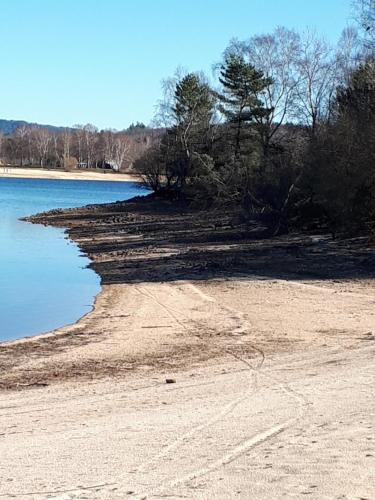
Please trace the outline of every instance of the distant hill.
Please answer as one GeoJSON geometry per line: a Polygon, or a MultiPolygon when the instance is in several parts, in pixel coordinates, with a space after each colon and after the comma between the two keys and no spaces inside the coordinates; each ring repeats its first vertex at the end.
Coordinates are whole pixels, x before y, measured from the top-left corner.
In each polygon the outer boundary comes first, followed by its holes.
{"type": "MultiPolygon", "coordinates": [[[[49,130],[52,132],[61,132],[67,129],[74,132],[75,128],[73,127],[65,127],[48,125],[29,122],[22,120],[12,120],[0,119],[0,134],[7,135],[12,135],[16,130],[22,126],[32,127],[37,128],[44,128],[49,130]]],[[[135,136],[144,134],[148,135],[152,133],[160,134],[165,130],[156,128],[154,129],[147,126],[140,122],[132,123],[127,129],[123,129],[122,132],[125,132],[130,135],[135,136]]]]}
{"type": "Polygon", "coordinates": [[[6,135],[10,135],[14,133],[19,127],[24,126],[41,128],[45,128],[54,131],[60,131],[64,130],[64,127],[58,127],[49,125],[45,125],[34,123],[29,122],[21,120],[12,120],[0,119],[0,133],[6,135]]]}

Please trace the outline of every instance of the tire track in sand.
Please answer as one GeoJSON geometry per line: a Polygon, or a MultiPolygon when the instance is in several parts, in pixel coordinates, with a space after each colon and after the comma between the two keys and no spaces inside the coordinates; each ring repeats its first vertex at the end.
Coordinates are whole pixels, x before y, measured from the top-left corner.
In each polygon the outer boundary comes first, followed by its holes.
{"type": "MultiPolygon", "coordinates": [[[[254,447],[267,441],[295,424],[304,414],[309,403],[306,398],[292,389],[286,384],[278,381],[268,375],[261,373],[264,377],[282,389],[288,396],[293,398],[298,404],[297,410],[299,414],[292,418],[284,420],[267,429],[255,434],[244,440],[216,460],[188,474],[182,476],[172,481],[168,481],[161,484],[147,493],[137,494],[137,498],[148,498],[148,495],[158,496],[168,489],[177,487],[217,470],[242,456],[254,447]]],[[[258,375],[265,361],[264,351],[246,341],[246,346],[251,348],[258,356],[258,361],[255,366],[243,357],[238,355],[234,350],[243,342],[239,341],[232,348],[228,347],[224,350],[247,367],[251,378],[250,390],[246,390],[244,394],[232,401],[220,412],[205,422],[195,427],[177,438],[168,446],[149,460],[140,465],[134,472],[145,472],[153,465],[181,447],[197,434],[219,422],[234,410],[239,404],[247,399],[258,390],[258,375]]],[[[218,304],[219,308],[228,312],[238,321],[238,326],[231,334],[241,336],[250,330],[250,326],[245,318],[243,313],[233,308],[218,304]]],[[[177,323],[187,330],[187,326],[180,318],[182,313],[170,307],[163,303],[149,291],[137,289],[139,292],[158,303],[177,323]]],[[[217,303],[215,299],[207,295],[201,290],[191,283],[183,284],[206,302],[217,303]]]]}
{"type": "MultiPolygon", "coordinates": [[[[262,376],[280,387],[286,394],[294,399],[298,404],[297,410],[300,414],[292,418],[287,419],[246,439],[216,460],[206,466],[196,470],[173,481],[162,485],[162,490],[179,486],[215,471],[239,458],[255,447],[269,440],[294,425],[305,415],[307,408],[310,404],[303,394],[302,395],[290,388],[288,384],[276,380],[272,377],[262,372],[262,376]]],[[[250,326],[245,318],[243,313],[233,308],[220,304],[221,308],[237,316],[241,321],[241,326],[238,332],[232,332],[235,336],[250,330],[250,326]]],[[[226,352],[234,357],[247,366],[249,370],[253,370],[252,366],[248,361],[227,348],[226,352]]],[[[215,299],[206,295],[194,285],[190,283],[189,287],[203,298],[207,298],[210,302],[215,301],[215,299]]],[[[259,371],[265,360],[264,352],[256,346],[248,343],[246,344],[261,355],[262,360],[259,371]]]]}
{"type": "MultiPolygon", "coordinates": [[[[227,404],[224,409],[205,422],[191,429],[177,438],[160,452],[147,461],[141,464],[134,472],[146,472],[149,467],[167,456],[173,451],[177,449],[197,433],[210,427],[221,420],[230,413],[242,402],[257,390],[257,382],[256,371],[260,369],[264,361],[264,357],[262,353],[261,362],[257,368],[252,368],[249,390],[239,397],[227,404]]],[[[137,289],[139,293],[153,300],[169,314],[172,319],[173,319],[186,330],[190,330],[183,321],[178,318],[181,312],[167,306],[156,298],[150,291],[141,290],[138,285],[137,289]]],[[[194,286],[193,292],[198,292],[197,294],[207,302],[216,302],[215,299],[209,297],[194,286]]],[[[199,337],[197,337],[203,345],[203,340],[199,337]]]]}

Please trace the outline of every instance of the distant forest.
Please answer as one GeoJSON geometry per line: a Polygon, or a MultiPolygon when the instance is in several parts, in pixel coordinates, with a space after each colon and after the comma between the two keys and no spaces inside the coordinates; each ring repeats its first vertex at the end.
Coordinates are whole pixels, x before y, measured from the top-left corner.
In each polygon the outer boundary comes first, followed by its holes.
{"type": "Polygon", "coordinates": [[[160,141],[163,130],[147,128],[143,123],[132,124],[125,131],[118,131],[110,129],[100,131],[92,124],[79,125],[69,128],[58,127],[28,123],[24,121],[0,120],[0,160],[3,165],[11,165],[23,167],[61,168],[68,170],[79,168],[107,168],[120,171],[131,171],[134,161],[148,149],[160,141]]]}
{"type": "Polygon", "coordinates": [[[356,0],[354,14],[357,25],[345,29],[337,45],[333,47],[314,31],[300,33],[280,26],[270,33],[256,35],[246,40],[232,39],[215,68],[217,78],[213,85],[202,72],[191,73],[180,71],[163,83],[164,94],[158,108],[158,121],[166,130],[160,141],[146,151],[135,163],[135,168],[155,192],[178,203],[200,208],[216,207],[221,210],[237,207],[244,217],[255,218],[267,226],[272,234],[278,234],[295,228],[346,233],[375,232],[375,0],[356,0]]]}

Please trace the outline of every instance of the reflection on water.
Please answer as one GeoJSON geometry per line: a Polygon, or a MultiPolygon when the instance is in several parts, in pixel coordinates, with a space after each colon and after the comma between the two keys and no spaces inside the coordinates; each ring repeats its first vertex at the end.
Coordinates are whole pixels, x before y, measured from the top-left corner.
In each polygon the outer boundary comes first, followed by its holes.
{"type": "Polygon", "coordinates": [[[0,341],[9,340],[44,332],[72,323],[91,310],[94,298],[100,289],[100,280],[96,273],[86,267],[89,261],[86,257],[81,256],[78,247],[67,239],[62,229],[46,227],[19,221],[20,217],[55,208],[76,207],[92,203],[102,203],[127,199],[137,195],[145,194],[144,189],[134,183],[91,181],[72,181],[0,178],[0,341]]]}

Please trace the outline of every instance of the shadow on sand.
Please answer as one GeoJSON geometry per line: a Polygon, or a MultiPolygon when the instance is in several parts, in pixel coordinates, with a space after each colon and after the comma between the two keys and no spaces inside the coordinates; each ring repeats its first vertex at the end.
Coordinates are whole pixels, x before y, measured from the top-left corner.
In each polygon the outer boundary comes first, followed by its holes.
{"type": "Polygon", "coordinates": [[[234,211],[213,210],[207,211],[180,210],[168,202],[156,200],[149,196],[124,202],[105,205],[95,205],[78,209],[52,212],[29,218],[34,222],[67,227],[70,235],[93,260],[92,266],[102,278],[102,284],[208,279],[248,277],[252,275],[274,278],[298,280],[340,280],[373,278],[375,274],[375,246],[367,237],[334,241],[329,235],[316,235],[294,234],[281,237],[266,238],[266,231],[257,224],[243,221],[239,213],[234,211]]]}

